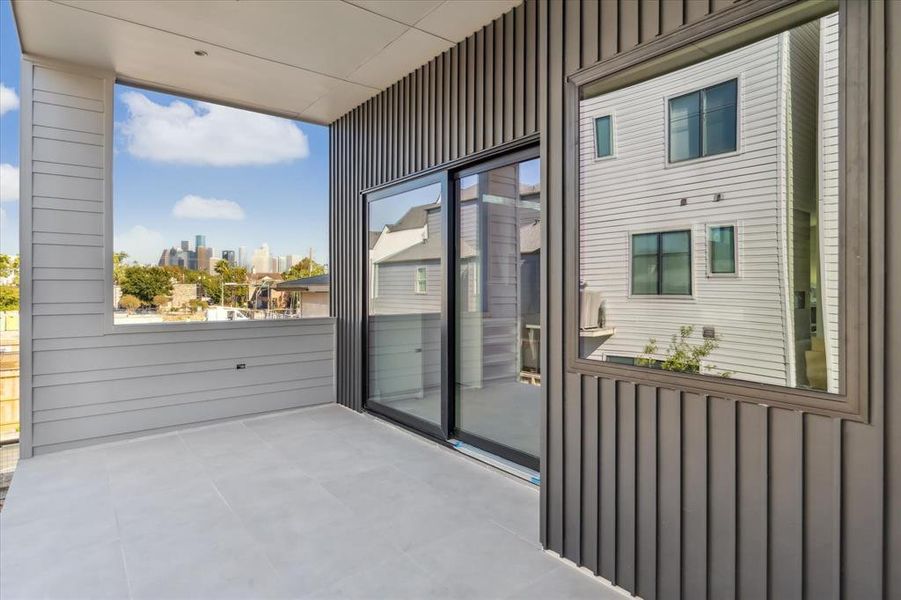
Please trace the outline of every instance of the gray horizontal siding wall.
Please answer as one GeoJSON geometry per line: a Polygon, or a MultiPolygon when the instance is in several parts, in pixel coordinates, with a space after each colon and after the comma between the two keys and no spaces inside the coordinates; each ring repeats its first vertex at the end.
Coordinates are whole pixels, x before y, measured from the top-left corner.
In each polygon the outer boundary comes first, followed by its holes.
{"type": "Polygon", "coordinates": [[[23,65],[23,96],[21,162],[23,167],[21,244],[23,257],[22,382],[23,454],[48,452],[193,423],[333,401],[334,323],[329,319],[202,330],[181,330],[178,324],[163,332],[113,332],[106,306],[111,296],[105,268],[110,256],[105,251],[108,210],[108,150],[111,140],[110,76],[24,60],[23,65]],[[248,368],[236,371],[238,361],[248,368]]]}
{"type": "MultiPolygon", "coordinates": [[[[868,425],[819,416],[567,372],[564,363],[564,236],[563,203],[564,82],[567,75],[587,65],[616,56],[661,35],[703,22],[709,14],[732,7],[732,0],[527,1],[335,122],[332,127],[332,257],[338,279],[333,300],[337,323],[338,400],[345,405],[360,409],[363,231],[361,190],[541,130],[543,219],[548,229],[544,247],[544,443],[542,454],[542,539],[546,547],[645,598],[900,598],[901,551],[900,496],[901,382],[896,368],[876,387],[868,425]]],[[[875,106],[888,108],[889,158],[900,156],[898,40],[901,36],[901,4],[873,2],[870,10],[886,14],[873,19],[872,28],[895,48],[887,91],[875,90],[875,106]]],[[[888,237],[889,268],[886,306],[901,307],[901,239],[888,237]]],[[[897,309],[888,314],[885,362],[901,357],[897,309]]],[[[878,228],[901,231],[901,211],[895,201],[873,221],[878,228]]],[[[898,168],[889,173],[887,198],[896,198],[901,189],[898,168]]]]}

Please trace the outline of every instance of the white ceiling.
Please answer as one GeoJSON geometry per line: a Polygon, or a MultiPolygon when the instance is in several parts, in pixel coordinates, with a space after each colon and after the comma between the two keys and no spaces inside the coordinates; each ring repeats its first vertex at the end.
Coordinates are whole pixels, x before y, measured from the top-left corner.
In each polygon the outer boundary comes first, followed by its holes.
{"type": "Polygon", "coordinates": [[[12,0],[23,52],[33,56],[57,59],[115,72],[122,80],[184,94],[272,112],[316,123],[331,122],[521,2],[519,0],[185,0],[164,2],[157,0],[12,0]],[[195,50],[206,50],[207,56],[195,57],[195,50]]]}

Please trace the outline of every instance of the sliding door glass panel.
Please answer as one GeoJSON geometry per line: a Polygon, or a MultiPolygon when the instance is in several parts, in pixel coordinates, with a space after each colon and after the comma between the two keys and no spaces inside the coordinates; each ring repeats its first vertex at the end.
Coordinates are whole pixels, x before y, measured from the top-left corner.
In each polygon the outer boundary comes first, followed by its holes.
{"type": "Polygon", "coordinates": [[[380,405],[437,425],[441,424],[441,365],[442,245],[441,184],[437,183],[368,202],[368,275],[369,287],[368,310],[368,404],[380,405]]]}
{"type": "Polygon", "coordinates": [[[540,409],[540,270],[541,230],[539,161],[535,159],[490,170],[458,179],[456,185],[458,233],[456,263],[456,426],[458,430],[532,456],[539,455],[540,409]]]}

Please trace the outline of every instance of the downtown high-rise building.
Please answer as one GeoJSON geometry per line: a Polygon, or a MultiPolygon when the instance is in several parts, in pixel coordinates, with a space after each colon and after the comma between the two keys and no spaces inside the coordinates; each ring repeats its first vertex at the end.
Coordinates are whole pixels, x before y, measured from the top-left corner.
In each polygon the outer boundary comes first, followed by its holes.
{"type": "Polygon", "coordinates": [[[252,260],[252,272],[257,273],[262,273],[271,272],[271,263],[270,250],[268,244],[264,243],[258,248],[254,252],[252,260]]]}
{"type": "MultiPolygon", "coordinates": [[[[210,272],[210,260],[212,257],[212,249],[204,246],[198,246],[196,250],[196,264],[197,262],[196,270],[204,272],[210,272]]],[[[197,239],[201,239],[199,235],[197,239]]]]}
{"type": "Polygon", "coordinates": [[[248,264],[247,247],[242,245],[238,247],[237,262],[237,266],[246,268],[249,266],[248,264]]]}
{"type": "Polygon", "coordinates": [[[277,272],[284,272],[288,270],[287,261],[287,256],[279,256],[277,260],[277,272]]]}
{"type": "Polygon", "coordinates": [[[205,235],[199,235],[199,234],[195,236],[195,250],[201,247],[206,247],[206,240],[205,235]]]}
{"type": "Polygon", "coordinates": [[[235,251],[231,250],[224,250],[221,254],[221,258],[226,261],[227,261],[230,266],[236,266],[236,258],[235,251]]]}

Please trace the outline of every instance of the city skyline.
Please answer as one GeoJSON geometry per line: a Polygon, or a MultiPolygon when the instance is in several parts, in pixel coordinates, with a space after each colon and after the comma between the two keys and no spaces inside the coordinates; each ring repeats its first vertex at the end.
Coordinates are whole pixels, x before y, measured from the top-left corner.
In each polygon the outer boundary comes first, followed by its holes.
{"type": "Polygon", "coordinates": [[[244,243],[236,248],[220,247],[211,243],[207,246],[207,236],[203,234],[195,234],[167,246],[158,249],[156,259],[144,262],[132,259],[126,248],[117,248],[116,252],[126,252],[124,263],[129,264],[142,264],[150,266],[181,266],[190,270],[212,271],[220,260],[225,260],[235,266],[245,267],[252,272],[284,272],[305,258],[311,257],[317,263],[327,265],[327,261],[319,260],[315,248],[309,247],[306,252],[274,253],[266,241],[249,251],[244,243]],[[205,250],[203,257],[197,254],[199,247],[205,250]]]}

